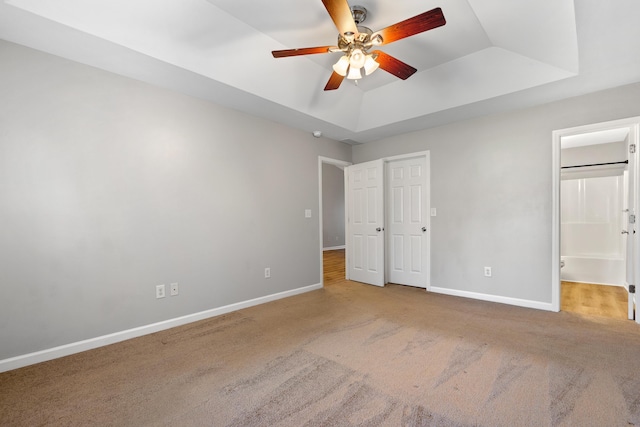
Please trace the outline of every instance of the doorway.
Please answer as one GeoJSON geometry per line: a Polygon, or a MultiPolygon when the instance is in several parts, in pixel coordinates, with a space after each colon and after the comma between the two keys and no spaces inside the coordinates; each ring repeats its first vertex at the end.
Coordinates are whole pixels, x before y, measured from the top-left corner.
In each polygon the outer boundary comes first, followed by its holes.
{"type": "Polygon", "coordinates": [[[322,286],[337,280],[344,279],[346,275],[344,266],[345,262],[345,241],[346,207],[346,188],[344,174],[344,168],[352,164],[348,162],[319,156],[318,160],[319,188],[319,215],[320,267],[320,279],[322,286]]]}
{"type": "Polygon", "coordinates": [[[552,262],[552,304],[554,309],[618,318],[626,311],[627,317],[632,319],[635,307],[634,290],[638,249],[635,234],[635,218],[637,195],[636,153],[639,119],[628,119],[562,130],[553,132],[554,180],[554,208],[552,262]]]}

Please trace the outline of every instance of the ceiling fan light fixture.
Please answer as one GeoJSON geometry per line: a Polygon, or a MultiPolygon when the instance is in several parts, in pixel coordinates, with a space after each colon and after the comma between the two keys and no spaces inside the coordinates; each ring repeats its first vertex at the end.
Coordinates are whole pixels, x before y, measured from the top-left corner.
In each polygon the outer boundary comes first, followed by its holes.
{"type": "Polygon", "coordinates": [[[354,41],[355,37],[355,33],[354,33],[350,31],[343,33],[343,37],[347,43],[351,43],[354,41]]]}
{"type": "Polygon", "coordinates": [[[369,75],[375,71],[379,67],[379,63],[374,60],[372,55],[370,54],[366,56],[366,59],[364,65],[365,75],[369,75]]]}
{"type": "Polygon", "coordinates": [[[349,58],[345,55],[340,58],[333,66],[333,70],[338,74],[342,76],[346,76],[347,75],[347,71],[350,64],[349,58]]]}
{"type": "Polygon", "coordinates": [[[351,52],[349,61],[352,68],[356,68],[359,69],[363,67],[365,63],[366,59],[366,57],[364,53],[361,49],[357,48],[351,52]]]}
{"type": "Polygon", "coordinates": [[[361,73],[360,68],[350,67],[349,70],[347,77],[347,79],[354,80],[358,80],[362,78],[362,74],[361,73]]]}
{"type": "Polygon", "coordinates": [[[380,34],[376,34],[372,36],[370,40],[370,44],[374,46],[378,46],[382,44],[383,42],[383,38],[380,34]]]}

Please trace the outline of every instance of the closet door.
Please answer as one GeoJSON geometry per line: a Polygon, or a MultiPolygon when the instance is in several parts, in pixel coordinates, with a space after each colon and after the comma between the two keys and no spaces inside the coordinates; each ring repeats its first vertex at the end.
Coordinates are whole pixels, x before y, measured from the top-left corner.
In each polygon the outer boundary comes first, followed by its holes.
{"type": "Polygon", "coordinates": [[[347,279],[378,286],[384,286],[384,199],[383,160],[377,160],[369,162],[357,164],[346,168],[348,188],[347,233],[347,279]]]}
{"type": "Polygon", "coordinates": [[[387,266],[388,282],[398,284],[427,288],[428,282],[429,253],[428,180],[428,171],[426,159],[423,155],[416,158],[389,162],[386,175],[387,185],[387,233],[388,241],[387,266]]]}

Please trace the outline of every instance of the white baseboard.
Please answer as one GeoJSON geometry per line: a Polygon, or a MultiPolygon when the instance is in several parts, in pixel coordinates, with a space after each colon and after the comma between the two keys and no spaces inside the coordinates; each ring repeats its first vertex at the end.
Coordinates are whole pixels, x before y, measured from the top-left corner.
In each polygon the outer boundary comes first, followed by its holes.
{"type": "Polygon", "coordinates": [[[261,304],[323,288],[321,283],[308,286],[224,306],[147,325],[98,337],[93,338],[11,358],[0,360],[0,372],[3,372],[62,357],[123,341],[205,319],[261,304]]]}
{"type": "Polygon", "coordinates": [[[337,250],[342,249],[346,249],[346,246],[344,245],[340,245],[342,246],[327,247],[323,248],[323,251],[337,250]]]}
{"type": "Polygon", "coordinates": [[[473,292],[453,289],[430,286],[429,291],[442,294],[468,298],[511,305],[549,311],[554,311],[551,303],[547,303],[536,301],[520,299],[473,292]]]}

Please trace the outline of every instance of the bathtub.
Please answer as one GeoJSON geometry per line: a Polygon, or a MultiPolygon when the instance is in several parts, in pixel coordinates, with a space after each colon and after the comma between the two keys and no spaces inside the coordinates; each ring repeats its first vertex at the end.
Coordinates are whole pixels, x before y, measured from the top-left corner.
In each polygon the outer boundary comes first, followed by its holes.
{"type": "Polygon", "coordinates": [[[614,258],[591,256],[592,257],[580,256],[562,256],[561,259],[565,264],[561,269],[561,280],[565,281],[624,286],[625,282],[625,260],[621,258],[614,258]]]}

